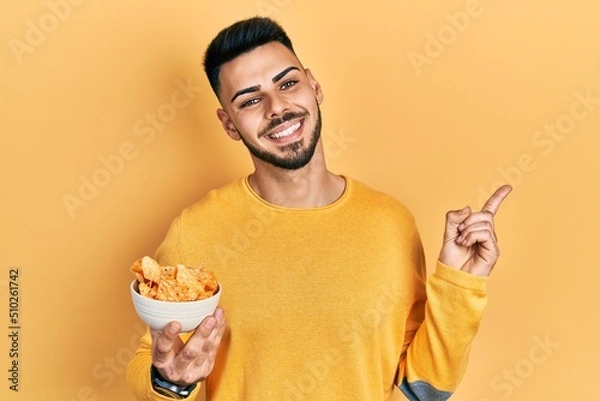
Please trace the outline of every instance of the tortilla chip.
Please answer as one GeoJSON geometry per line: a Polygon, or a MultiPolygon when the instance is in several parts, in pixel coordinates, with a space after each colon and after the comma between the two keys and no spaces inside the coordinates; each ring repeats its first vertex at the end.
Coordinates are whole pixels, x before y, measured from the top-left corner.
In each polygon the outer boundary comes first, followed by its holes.
{"type": "Polygon", "coordinates": [[[202,266],[198,268],[193,268],[180,264],[173,266],[161,266],[152,258],[146,256],[134,262],[130,269],[135,275],[139,283],[139,293],[143,296],[154,299],[175,302],[200,300],[212,296],[218,290],[218,285],[216,277],[212,272],[204,270],[202,266]]]}

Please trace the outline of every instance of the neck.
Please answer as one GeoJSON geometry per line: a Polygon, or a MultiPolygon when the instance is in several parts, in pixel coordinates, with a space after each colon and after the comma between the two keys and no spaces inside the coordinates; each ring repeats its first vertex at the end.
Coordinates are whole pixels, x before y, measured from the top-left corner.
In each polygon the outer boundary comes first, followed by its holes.
{"type": "Polygon", "coordinates": [[[311,161],[305,166],[296,170],[287,170],[275,167],[259,160],[254,160],[255,171],[249,178],[249,184],[256,193],[267,202],[281,206],[295,208],[309,208],[325,206],[334,202],[340,197],[346,187],[344,178],[334,174],[327,170],[323,152],[322,145],[319,144],[311,161]]]}

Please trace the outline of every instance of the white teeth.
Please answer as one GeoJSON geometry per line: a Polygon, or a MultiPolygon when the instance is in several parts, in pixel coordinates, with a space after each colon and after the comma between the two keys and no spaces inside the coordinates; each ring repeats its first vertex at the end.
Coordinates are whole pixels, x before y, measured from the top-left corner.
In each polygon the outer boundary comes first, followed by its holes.
{"type": "Polygon", "coordinates": [[[297,131],[301,124],[300,122],[297,123],[280,132],[269,135],[270,138],[274,139],[278,139],[292,135],[293,133],[297,131]]]}

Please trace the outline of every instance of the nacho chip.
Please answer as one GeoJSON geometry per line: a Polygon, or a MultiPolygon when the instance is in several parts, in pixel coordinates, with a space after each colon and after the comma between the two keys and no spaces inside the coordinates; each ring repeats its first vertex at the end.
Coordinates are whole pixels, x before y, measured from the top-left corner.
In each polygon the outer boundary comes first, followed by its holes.
{"type": "Polygon", "coordinates": [[[138,259],[131,267],[130,269],[135,275],[137,280],[142,284],[145,280],[143,273],[142,266],[142,259],[138,259]]]}
{"type": "Polygon", "coordinates": [[[181,294],[180,289],[177,284],[176,280],[167,280],[159,282],[158,289],[156,296],[156,299],[166,301],[176,302],[194,300],[192,299],[184,299],[181,294]]]}
{"type": "Polygon", "coordinates": [[[138,290],[139,292],[142,296],[151,297],[150,295],[152,288],[147,284],[143,282],[140,282],[138,286],[138,290]]]}
{"type": "Polygon", "coordinates": [[[173,302],[192,301],[204,299],[214,295],[218,288],[217,280],[215,276],[212,272],[204,270],[202,266],[195,268],[188,267],[182,264],[174,266],[161,266],[152,258],[146,256],[134,262],[130,269],[135,275],[139,283],[139,293],[143,296],[154,299],[173,302]]]}
{"type": "Polygon", "coordinates": [[[151,281],[155,282],[159,282],[162,276],[161,267],[156,261],[146,255],[141,261],[141,266],[143,273],[144,278],[151,281]]]}

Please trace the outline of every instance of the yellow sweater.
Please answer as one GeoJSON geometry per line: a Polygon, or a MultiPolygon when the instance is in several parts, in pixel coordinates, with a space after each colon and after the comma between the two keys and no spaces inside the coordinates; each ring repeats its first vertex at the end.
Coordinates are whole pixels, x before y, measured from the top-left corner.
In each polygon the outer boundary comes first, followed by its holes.
{"type": "MultiPolygon", "coordinates": [[[[292,209],[269,204],[256,195],[245,178],[209,193],[202,200],[183,211],[174,221],[155,257],[163,264],[204,265],[215,272],[224,287],[220,305],[225,311],[228,327],[217,356],[215,368],[205,383],[208,401],[320,400],[390,400],[395,386],[400,386],[408,400],[446,400],[456,388],[466,368],[469,349],[486,304],[485,279],[438,264],[435,273],[426,281],[423,250],[413,217],[405,207],[391,197],[375,191],[354,180],[346,178],[346,188],[340,199],[328,206],[308,209],[292,209]]],[[[147,332],[128,368],[128,382],[139,400],[164,400],[150,386],[151,338],[147,332]]],[[[198,389],[188,399],[195,400],[198,389]]]]}

